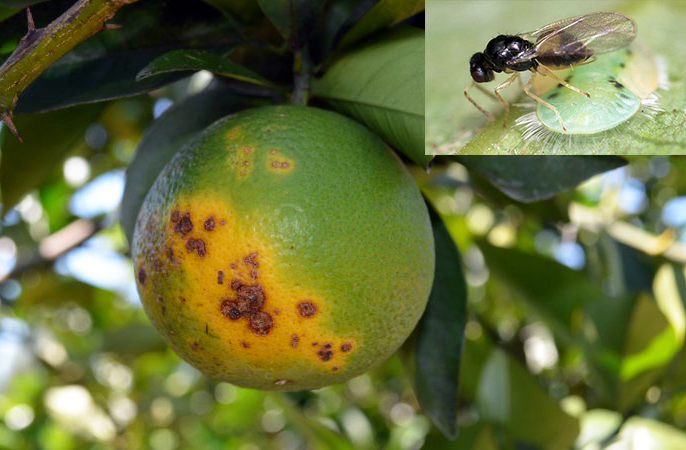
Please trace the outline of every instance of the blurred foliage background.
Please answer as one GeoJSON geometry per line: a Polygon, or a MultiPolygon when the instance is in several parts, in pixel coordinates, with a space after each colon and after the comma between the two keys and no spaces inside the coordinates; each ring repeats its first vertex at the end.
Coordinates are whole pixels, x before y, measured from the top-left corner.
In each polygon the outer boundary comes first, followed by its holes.
{"type": "MultiPolygon", "coordinates": [[[[426,77],[426,152],[432,154],[509,154],[522,151],[529,154],[686,154],[686,82],[684,78],[686,67],[686,46],[679,37],[683,35],[682,25],[686,19],[686,2],[679,0],[599,0],[595,1],[575,0],[540,1],[534,0],[472,0],[460,1],[428,0],[427,7],[426,77]],[[497,117],[492,124],[463,96],[463,90],[473,82],[469,72],[469,59],[474,53],[483,51],[491,38],[501,34],[515,34],[534,30],[559,20],[596,11],[612,11],[626,14],[638,24],[636,41],[646,45],[666,63],[666,73],[670,86],[669,90],[659,90],[660,105],[663,110],[653,121],[634,117],[627,122],[627,126],[595,135],[593,139],[574,139],[571,145],[543,145],[540,141],[525,145],[520,127],[514,127],[515,119],[531,110],[518,107],[511,109],[507,133],[502,132],[502,115],[504,108],[498,102],[475,90],[474,99],[497,117]]],[[[530,99],[523,92],[523,85],[516,83],[501,92],[509,104],[527,103],[530,99]]],[[[482,86],[491,91],[508,76],[496,73],[496,80],[482,86]]]]}

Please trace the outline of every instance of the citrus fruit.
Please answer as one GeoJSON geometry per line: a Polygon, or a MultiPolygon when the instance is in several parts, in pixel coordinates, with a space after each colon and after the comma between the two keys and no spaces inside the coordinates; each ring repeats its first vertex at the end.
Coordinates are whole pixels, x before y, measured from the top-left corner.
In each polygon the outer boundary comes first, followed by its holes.
{"type": "Polygon", "coordinates": [[[315,108],[292,106],[270,106],[247,110],[218,120],[178,153],[165,167],[148,194],[138,216],[132,248],[138,288],[146,313],[168,343],[181,357],[208,376],[246,387],[279,390],[311,389],[348,380],[386,359],[406,339],[422,314],[431,289],[434,267],[434,245],[428,212],[415,183],[397,156],[380,140],[360,124],[335,113],[315,108]]]}

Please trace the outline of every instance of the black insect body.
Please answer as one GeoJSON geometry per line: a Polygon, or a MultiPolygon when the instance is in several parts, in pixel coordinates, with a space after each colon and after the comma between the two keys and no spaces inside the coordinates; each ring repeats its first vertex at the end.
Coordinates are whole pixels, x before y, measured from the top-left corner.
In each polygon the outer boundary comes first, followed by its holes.
{"type": "Polygon", "coordinates": [[[463,91],[467,99],[492,121],[494,116],[477,104],[468,94],[469,89],[476,87],[487,94],[492,95],[478,84],[495,80],[495,72],[513,73],[510,77],[494,89],[495,96],[505,107],[504,127],[506,127],[509,105],[498,92],[516,80],[521,72],[531,71],[532,75],[524,90],[526,94],[554,111],[564,130],[566,129],[557,109],[530,91],[537,74],[548,75],[564,86],[588,97],[591,95],[578,89],[556,75],[553,71],[564,69],[588,62],[592,55],[610,52],[629,45],[636,36],[636,26],[633,20],[619,13],[605,12],[599,12],[562,20],[545,26],[535,31],[516,35],[499,35],[490,41],[483,53],[475,53],[470,60],[470,71],[473,83],[463,91]]]}

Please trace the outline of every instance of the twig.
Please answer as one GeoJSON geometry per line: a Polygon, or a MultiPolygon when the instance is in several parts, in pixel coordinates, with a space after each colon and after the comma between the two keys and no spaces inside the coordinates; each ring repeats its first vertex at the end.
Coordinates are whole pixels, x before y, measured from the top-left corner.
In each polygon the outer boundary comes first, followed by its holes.
{"type": "Polygon", "coordinates": [[[309,56],[307,47],[303,47],[295,52],[295,67],[294,90],[291,97],[291,103],[297,105],[306,106],[309,100],[309,96],[310,82],[312,74],[313,66],[309,56]]]}
{"type": "Polygon", "coordinates": [[[29,9],[27,9],[27,33],[20,41],[15,50],[0,68],[0,118],[20,141],[19,135],[12,121],[12,112],[19,96],[23,90],[50,66],[81,42],[106,28],[105,22],[111,18],[120,7],[138,0],[78,0],[70,9],[44,28],[35,28],[34,21],[29,9]]]}
{"type": "Polygon", "coordinates": [[[0,276],[0,283],[8,279],[17,278],[25,272],[32,269],[36,269],[48,266],[54,262],[59,256],[72,249],[80,245],[105,227],[103,220],[96,222],[87,221],[82,219],[78,219],[54,233],[42,239],[37,250],[25,261],[19,264],[9,273],[4,276],[0,276]]]}

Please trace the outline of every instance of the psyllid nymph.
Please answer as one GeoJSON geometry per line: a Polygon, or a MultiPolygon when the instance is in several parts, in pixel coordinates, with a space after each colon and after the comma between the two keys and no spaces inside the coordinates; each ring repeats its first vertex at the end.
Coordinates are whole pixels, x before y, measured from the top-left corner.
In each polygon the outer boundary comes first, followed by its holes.
{"type": "Polygon", "coordinates": [[[566,19],[547,25],[535,31],[513,35],[500,35],[490,41],[484,51],[473,55],[470,60],[470,73],[473,80],[472,84],[464,90],[465,97],[492,121],[493,115],[481,107],[469,96],[468,92],[473,86],[487,93],[479,84],[495,80],[494,72],[513,73],[510,77],[495,88],[494,93],[497,98],[505,107],[504,128],[507,124],[509,105],[498,92],[517,80],[520,72],[531,71],[532,75],[524,89],[525,93],[539,103],[550,109],[555,115],[562,129],[567,129],[557,108],[531,91],[537,74],[549,76],[579,96],[591,97],[591,93],[582,90],[557,76],[554,71],[592,62],[592,57],[627,47],[636,37],[636,26],[633,20],[619,13],[607,12],[597,12],[566,19]]]}
{"type": "Polygon", "coordinates": [[[638,43],[634,43],[624,49],[597,57],[595,63],[575,68],[566,72],[565,81],[594,94],[589,98],[581,97],[559,85],[535,86],[536,91],[544,101],[555,107],[565,124],[565,129],[561,127],[556,115],[548,108],[535,104],[534,111],[517,119],[516,124],[524,127],[524,138],[541,140],[552,132],[564,135],[591,135],[612,129],[640,113],[649,117],[660,110],[656,90],[667,88],[665,64],[647,47],[638,43]]]}

